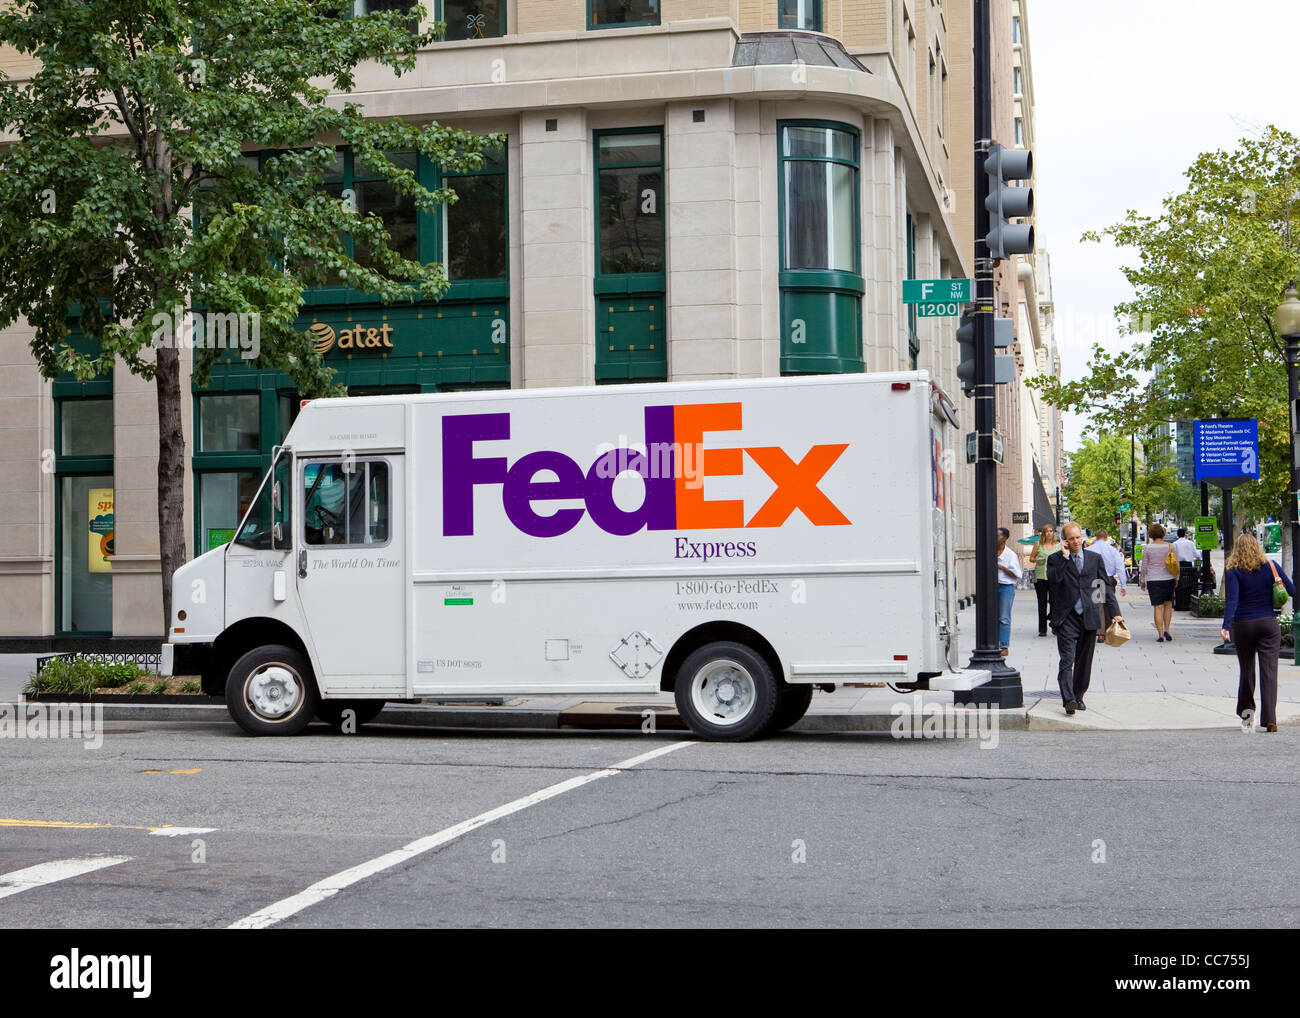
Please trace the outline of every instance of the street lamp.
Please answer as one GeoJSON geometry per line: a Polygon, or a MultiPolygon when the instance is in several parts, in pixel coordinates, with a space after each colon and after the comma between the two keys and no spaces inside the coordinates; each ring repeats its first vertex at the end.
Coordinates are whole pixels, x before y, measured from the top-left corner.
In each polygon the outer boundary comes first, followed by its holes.
{"type": "Polygon", "coordinates": [[[1284,299],[1275,312],[1275,324],[1279,334],[1287,344],[1285,352],[1288,370],[1289,418],[1290,452],[1291,456],[1288,516],[1291,522],[1292,568],[1294,573],[1297,556],[1300,552],[1300,523],[1297,500],[1300,489],[1300,466],[1297,462],[1297,446],[1296,442],[1300,393],[1300,380],[1297,375],[1300,362],[1300,301],[1297,297],[1296,285],[1293,281],[1286,291],[1284,299]]]}

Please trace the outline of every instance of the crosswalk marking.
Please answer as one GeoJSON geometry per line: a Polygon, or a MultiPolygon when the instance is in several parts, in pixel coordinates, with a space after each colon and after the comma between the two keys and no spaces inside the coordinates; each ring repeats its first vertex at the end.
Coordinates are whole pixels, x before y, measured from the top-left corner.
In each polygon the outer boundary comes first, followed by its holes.
{"type": "Polygon", "coordinates": [[[57,860],[14,871],[0,876],[0,899],[38,887],[130,861],[132,857],[110,856],[57,860]]]}

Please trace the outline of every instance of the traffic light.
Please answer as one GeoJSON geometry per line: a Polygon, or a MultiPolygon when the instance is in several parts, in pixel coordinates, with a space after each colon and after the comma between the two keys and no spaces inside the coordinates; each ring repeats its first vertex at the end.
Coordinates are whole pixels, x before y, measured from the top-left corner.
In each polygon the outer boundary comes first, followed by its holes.
{"type": "Polygon", "coordinates": [[[991,259],[1004,259],[1012,255],[1031,253],[1034,249],[1034,234],[1032,224],[1012,224],[1009,219],[1029,217],[1033,211],[1033,193],[1030,187],[1011,186],[1010,181],[1028,179],[1032,176],[1033,164],[1031,151],[1023,149],[1007,149],[994,142],[984,163],[988,186],[985,205],[990,214],[990,230],[986,237],[991,259]]]}
{"type": "Polygon", "coordinates": [[[962,312],[961,321],[956,333],[959,350],[959,360],[956,372],[963,390],[970,397],[975,387],[976,361],[976,320],[972,308],[962,312]]]}

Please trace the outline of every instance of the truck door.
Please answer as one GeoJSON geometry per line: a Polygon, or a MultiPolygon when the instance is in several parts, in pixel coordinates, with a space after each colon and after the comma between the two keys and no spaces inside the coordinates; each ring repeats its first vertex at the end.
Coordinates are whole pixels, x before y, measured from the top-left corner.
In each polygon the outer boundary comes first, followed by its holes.
{"type": "Polygon", "coordinates": [[[399,455],[302,457],[298,462],[298,484],[302,500],[300,543],[297,558],[298,595],[317,658],[318,678],[323,694],[368,691],[404,692],[406,676],[404,486],[403,456],[399,455]]]}

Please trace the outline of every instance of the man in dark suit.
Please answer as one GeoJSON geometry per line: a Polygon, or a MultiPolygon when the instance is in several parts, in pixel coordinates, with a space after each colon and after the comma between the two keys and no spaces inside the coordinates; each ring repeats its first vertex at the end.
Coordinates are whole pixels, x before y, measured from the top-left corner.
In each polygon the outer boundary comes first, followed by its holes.
{"type": "Polygon", "coordinates": [[[1083,698],[1089,686],[1092,662],[1101,620],[1099,605],[1104,602],[1111,619],[1122,619],[1113,589],[1107,581],[1107,569],[1101,556],[1083,548],[1083,533],[1078,524],[1070,522],[1062,530],[1064,549],[1049,556],[1047,566],[1052,628],[1057,637],[1060,659],[1058,681],[1066,715],[1073,715],[1076,710],[1086,710],[1083,698]]]}

